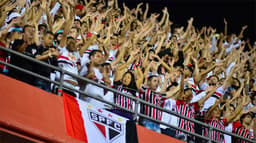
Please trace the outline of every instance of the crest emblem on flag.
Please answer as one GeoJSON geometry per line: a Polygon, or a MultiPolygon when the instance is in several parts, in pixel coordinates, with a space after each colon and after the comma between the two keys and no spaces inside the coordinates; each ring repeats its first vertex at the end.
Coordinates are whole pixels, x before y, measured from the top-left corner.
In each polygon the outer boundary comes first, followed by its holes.
{"type": "Polygon", "coordinates": [[[123,127],[124,125],[120,123],[121,122],[117,120],[119,119],[112,118],[114,117],[109,113],[108,115],[102,114],[103,111],[99,109],[98,112],[91,110],[88,111],[90,120],[101,133],[104,138],[105,138],[107,142],[111,143],[118,138],[123,135],[123,127]]]}

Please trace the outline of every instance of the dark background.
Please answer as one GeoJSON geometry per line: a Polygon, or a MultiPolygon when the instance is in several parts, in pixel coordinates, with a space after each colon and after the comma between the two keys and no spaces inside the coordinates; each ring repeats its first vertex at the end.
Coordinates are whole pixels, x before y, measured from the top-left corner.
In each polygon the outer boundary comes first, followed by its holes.
{"type": "MultiPolygon", "coordinates": [[[[158,13],[162,13],[162,9],[166,6],[170,15],[170,20],[174,23],[173,27],[185,26],[187,25],[187,21],[190,17],[194,17],[194,21],[193,23],[197,28],[201,28],[203,26],[211,26],[217,29],[217,32],[224,32],[224,16],[228,23],[228,34],[234,33],[238,35],[243,25],[248,25],[248,27],[244,33],[244,39],[249,38],[251,39],[251,42],[256,40],[256,1],[252,0],[119,0],[119,6],[121,9],[123,1],[130,8],[136,8],[137,4],[141,2],[145,3],[149,3],[149,12],[158,13]]],[[[143,6],[143,11],[145,10],[145,6],[143,6]]]]}

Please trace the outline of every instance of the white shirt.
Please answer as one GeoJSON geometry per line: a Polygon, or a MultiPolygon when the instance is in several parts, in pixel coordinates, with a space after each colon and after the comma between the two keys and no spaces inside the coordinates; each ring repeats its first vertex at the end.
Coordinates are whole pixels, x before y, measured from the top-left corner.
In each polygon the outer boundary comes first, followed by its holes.
{"type": "MultiPolygon", "coordinates": [[[[78,69],[77,64],[80,60],[80,55],[78,51],[71,52],[66,49],[66,47],[62,48],[58,47],[58,48],[60,51],[60,55],[57,60],[58,63],[58,67],[62,68],[64,70],[72,73],[78,75],[78,69]]],[[[67,74],[64,74],[64,80],[67,80],[72,81],[77,83],[77,79],[76,79],[73,77],[67,74]]]]}
{"type": "Polygon", "coordinates": [[[98,45],[96,44],[92,45],[90,45],[81,58],[81,64],[82,66],[85,65],[90,62],[89,56],[91,51],[94,50],[98,50],[98,45]]]}
{"type": "MultiPolygon", "coordinates": [[[[203,107],[201,111],[205,111],[211,107],[213,104],[214,106],[215,100],[216,102],[216,97],[212,97],[208,98],[205,102],[203,107]]],[[[223,96],[225,92],[223,86],[222,86],[218,88],[217,89],[215,92],[221,94],[223,96]]]]}
{"type": "MultiPolygon", "coordinates": [[[[85,87],[84,92],[89,95],[91,96],[95,96],[103,99],[104,95],[104,89],[95,85],[88,83],[85,87]]],[[[104,83],[103,76],[103,75],[98,68],[94,68],[92,69],[95,75],[95,81],[97,81],[99,83],[104,83]]],[[[90,98],[86,97],[82,100],[86,100],[85,101],[90,103],[94,105],[96,105],[102,108],[106,108],[105,107],[104,103],[101,102],[97,100],[90,98]]],[[[82,76],[86,75],[87,73],[88,75],[88,69],[85,68],[87,67],[83,67],[83,73],[81,73],[81,70],[79,74],[82,76]]]]}
{"type": "MultiPolygon", "coordinates": [[[[178,126],[178,120],[177,116],[175,116],[165,112],[163,112],[162,118],[161,120],[165,123],[172,125],[176,127],[178,126]]],[[[172,111],[177,112],[176,109],[176,101],[172,99],[169,99],[165,100],[164,110],[165,109],[172,111]]],[[[164,125],[160,125],[160,127],[164,129],[168,128],[168,127],[164,125]]]]}
{"type": "MultiPolygon", "coordinates": [[[[230,135],[224,134],[224,137],[225,143],[232,143],[232,139],[230,135]]],[[[233,124],[231,123],[229,123],[228,126],[225,127],[225,131],[232,132],[233,124]]]]}

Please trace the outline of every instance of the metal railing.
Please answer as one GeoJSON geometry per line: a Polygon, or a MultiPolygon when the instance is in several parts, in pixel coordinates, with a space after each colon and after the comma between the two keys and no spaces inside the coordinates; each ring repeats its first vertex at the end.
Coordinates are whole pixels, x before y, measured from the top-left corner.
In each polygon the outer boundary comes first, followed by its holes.
{"type": "MultiPolygon", "coordinates": [[[[188,131],[177,127],[152,118],[140,113],[138,109],[139,104],[141,104],[149,106],[157,109],[167,113],[178,117],[200,125],[205,128],[207,128],[209,133],[207,134],[211,135],[211,132],[214,130],[233,137],[246,141],[250,143],[255,143],[255,141],[239,136],[236,134],[225,131],[209,125],[209,124],[204,123],[191,118],[188,118],[175,112],[159,107],[140,99],[123,93],[117,90],[104,85],[98,83],[89,79],[76,75],[70,72],[66,71],[62,69],[48,64],[44,62],[40,61],[28,56],[10,49],[0,46],[0,50],[2,50],[8,53],[14,54],[28,60],[46,67],[56,71],[60,71],[61,75],[60,81],[56,81],[52,80],[48,77],[46,77],[19,67],[2,61],[0,61],[0,64],[2,64],[12,68],[41,79],[49,82],[59,86],[59,89],[61,90],[64,88],[68,89],[72,91],[76,92],[91,98],[95,99],[112,106],[117,107],[123,110],[133,113],[135,118],[140,117],[150,120],[155,122],[183,132],[192,136],[193,136],[206,140],[210,143],[213,142],[217,142],[211,139],[211,136],[207,137],[194,133],[188,131]],[[64,74],[67,74],[75,78],[97,86],[112,92],[129,98],[135,101],[135,111],[132,111],[122,107],[116,104],[95,96],[89,95],[83,91],[72,88],[63,84],[63,78],[64,74]]],[[[62,94],[58,91],[58,96],[62,94]]]]}

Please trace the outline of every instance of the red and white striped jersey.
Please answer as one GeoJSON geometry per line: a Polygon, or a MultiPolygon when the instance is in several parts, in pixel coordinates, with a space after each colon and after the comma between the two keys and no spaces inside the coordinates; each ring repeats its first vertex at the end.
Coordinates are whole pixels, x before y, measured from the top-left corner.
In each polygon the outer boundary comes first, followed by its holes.
{"type": "MultiPolygon", "coordinates": [[[[208,124],[219,129],[224,130],[225,130],[225,126],[227,126],[227,124],[226,119],[221,119],[219,120],[213,119],[208,122],[206,121],[208,124]]],[[[209,134],[211,134],[211,139],[215,141],[223,143],[225,142],[224,138],[224,134],[215,130],[211,130],[213,131],[209,134]]],[[[205,130],[204,134],[205,136],[209,136],[208,130],[206,127],[205,130]]]]}
{"type": "MultiPolygon", "coordinates": [[[[253,135],[253,131],[245,128],[239,121],[235,122],[233,124],[233,130],[232,132],[238,135],[248,139],[252,139],[254,138],[253,135]]],[[[240,139],[238,139],[234,138],[233,141],[234,139],[234,143],[247,143],[247,142],[240,139]]]]}
{"type": "MultiPolygon", "coordinates": [[[[195,111],[200,109],[199,108],[198,102],[192,103],[186,103],[185,100],[180,100],[178,99],[177,98],[176,103],[177,112],[181,115],[185,116],[189,118],[194,118],[195,116],[195,111]]],[[[178,127],[184,129],[193,133],[194,131],[194,123],[190,122],[190,121],[180,118],[178,118],[178,127]]],[[[178,133],[182,133],[182,131],[178,131],[178,133]]]]}
{"type": "MultiPolygon", "coordinates": [[[[118,94],[114,94],[114,102],[115,104],[120,105],[120,106],[133,111],[135,106],[135,101],[129,98],[118,94]]],[[[128,90],[123,87],[123,85],[119,85],[115,88],[118,88],[116,89],[123,93],[131,96],[136,96],[136,91],[135,93],[134,91],[135,94],[134,94],[128,90]]]]}
{"type": "MultiPolygon", "coordinates": [[[[163,108],[166,98],[164,96],[166,95],[158,93],[157,93],[148,88],[142,87],[139,94],[139,98],[147,102],[163,108]]],[[[160,111],[157,109],[153,107],[146,105],[142,103],[141,102],[140,109],[140,113],[141,113],[148,116],[158,120],[161,120],[162,116],[162,111],[160,111]]]]}

